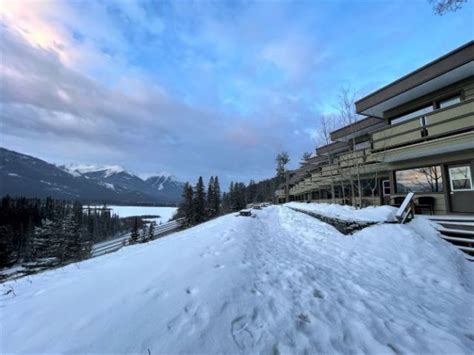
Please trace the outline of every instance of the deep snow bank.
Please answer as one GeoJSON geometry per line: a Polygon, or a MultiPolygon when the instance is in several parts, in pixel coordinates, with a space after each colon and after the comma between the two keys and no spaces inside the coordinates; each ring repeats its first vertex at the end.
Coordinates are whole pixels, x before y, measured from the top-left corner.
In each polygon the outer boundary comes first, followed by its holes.
{"type": "Polygon", "coordinates": [[[459,251],[439,238],[427,221],[417,219],[408,225],[376,225],[348,237],[314,218],[279,206],[256,211],[256,218],[225,216],[196,227],[147,244],[124,248],[119,252],[4,284],[3,291],[12,288],[16,292],[1,297],[1,352],[147,353],[208,352],[319,353],[469,353],[474,345],[473,314],[472,310],[474,265],[467,262],[459,251]]]}
{"type": "Polygon", "coordinates": [[[312,203],[290,202],[285,204],[285,206],[306,211],[317,213],[330,218],[334,218],[346,221],[363,222],[382,222],[395,220],[395,214],[397,210],[395,207],[389,206],[372,206],[360,209],[357,209],[352,206],[335,204],[319,203],[312,203]]]}

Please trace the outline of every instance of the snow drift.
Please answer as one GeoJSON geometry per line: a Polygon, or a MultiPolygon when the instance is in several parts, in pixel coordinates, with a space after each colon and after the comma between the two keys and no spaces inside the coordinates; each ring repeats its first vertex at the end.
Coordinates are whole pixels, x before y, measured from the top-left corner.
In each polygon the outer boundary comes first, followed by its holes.
{"type": "Polygon", "coordinates": [[[319,203],[312,203],[290,202],[285,205],[291,208],[317,213],[327,217],[346,221],[361,222],[383,222],[395,220],[395,215],[397,208],[388,205],[380,206],[371,206],[359,209],[352,206],[335,204],[319,203]]]}
{"type": "Polygon", "coordinates": [[[147,244],[125,248],[115,253],[2,285],[3,291],[14,290],[1,297],[1,352],[148,353],[304,353],[455,353],[470,353],[474,345],[473,321],[474,265],[466,261],[461,252],[439,238],[426,220],[416,219],[408,225],[375,225],[348,237],[316,219],[278,205],[256,212],[256,218],[225,216],[190,229],[147,244]]]}

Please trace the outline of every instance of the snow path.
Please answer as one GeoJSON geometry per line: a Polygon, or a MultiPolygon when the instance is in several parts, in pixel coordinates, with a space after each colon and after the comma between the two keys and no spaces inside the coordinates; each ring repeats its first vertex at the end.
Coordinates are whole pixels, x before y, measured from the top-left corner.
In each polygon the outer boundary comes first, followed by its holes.
{"type": "Polygon", "coordinates": [[[466,261],[460,252],[439,238],[426,220],[416,220],[408,225],[379,225],[368,228],[350,237],[342,235],[332,227],[313,218],[284,207],[275,206],[258,211],[256,218],[225,216],[193,228],[147,244],[124,248],[119,252],[4,284],[4,290],[13,287],[16,295],[2,296],[0,308],[1,352],[68,352],[161,353],[165,352],[244,353],[370,353],[377,354],[406,353],[470,353],[474,347],[472,299],[474,295],[474,266],[466,261]]]}

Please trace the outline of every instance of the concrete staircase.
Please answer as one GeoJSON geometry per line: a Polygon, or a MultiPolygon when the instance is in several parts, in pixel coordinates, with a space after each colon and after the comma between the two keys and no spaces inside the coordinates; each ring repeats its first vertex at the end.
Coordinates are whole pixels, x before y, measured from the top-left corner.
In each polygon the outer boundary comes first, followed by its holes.
{"type": "Polygon", "coordinates": [[[451,216],[433,216],[429,217],[430,220],[437,224],[437,230],[441,233],[441,237],[455,246],[466,254],[468,260],[474,261],[474,216],[451,216]]]}

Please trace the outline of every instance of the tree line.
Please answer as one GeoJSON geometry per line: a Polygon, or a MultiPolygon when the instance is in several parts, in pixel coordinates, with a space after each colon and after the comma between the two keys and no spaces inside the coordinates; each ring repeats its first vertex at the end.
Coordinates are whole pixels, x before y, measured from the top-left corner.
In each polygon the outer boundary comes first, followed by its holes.
{"type": "Polygon", "coordinates": [[[182,195],[182,201],[178,208],[176,218],[184,218],[183,226],[188,227],[193,226],[220,215],[221,213],[221,193],[219,180],[217,176],[215,177],[211,176],[207,188],[207,193],[202,177],[199,177],[197,182],[194,187],[188,182],[185,183],[182,195]]]}
{"type": "Polygon", "coordinates": [[[231,182],[228,191],[221,193],[221,190],[218,177],[211,176],[206,189],[202,177],[199,177],[197,182],[194,186],[188,182],[185,183],[182,196],[182,200],[175,218],[184,218],[183,226],[188,227],[196,225],[221,215],[241,210],[246,207],[248,203],[256,203],[273,201],[275,191],[278,187],[280,179],[277,177],[256,182],[252,179],[247,185],[242,182],[231,182]]]}
{"type": "Polygon", "coordinates": [[[129,218],[121,219],[105,207],[85,207],[78,201],[71,202],[49,198],[44,199],[30,198],[14,198],[7,195],[1,199],[0,208],[0,267],[6,267],[21,262],[32,262],[48,258],[53,258],[59,263],[66,263],[70,261],[80,260],[88,257],[94,243],[107,239],[117,234],[131,229],[133,220],[129,218]]]}

